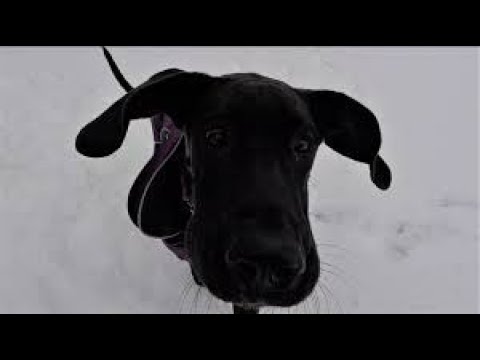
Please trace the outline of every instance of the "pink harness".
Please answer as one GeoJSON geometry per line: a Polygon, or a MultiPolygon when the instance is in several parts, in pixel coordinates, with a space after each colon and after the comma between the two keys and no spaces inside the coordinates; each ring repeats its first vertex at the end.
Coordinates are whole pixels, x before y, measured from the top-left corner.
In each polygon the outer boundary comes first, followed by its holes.
{"type": "MultiPolygon", "coordinates": [[[[165,114],[155,115],[151,120],[153,131],[155,146],[153,161],[156,169],[155,173],[161,170],[170,157],[180,144],[183,138],[183,133],[174,124],[170,117],[165,114]]],[[[181,260],[189,261],[189,255],[184,243],[184,232],[182,231],[170,236],[161,238],[164,244],[181,260]]]]}

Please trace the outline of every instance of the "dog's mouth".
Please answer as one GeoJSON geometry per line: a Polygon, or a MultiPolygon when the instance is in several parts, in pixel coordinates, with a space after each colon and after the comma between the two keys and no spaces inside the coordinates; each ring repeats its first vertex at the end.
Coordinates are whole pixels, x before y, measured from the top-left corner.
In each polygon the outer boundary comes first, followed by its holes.
{"type": "Polygon", "coordinates": [[[234,303],[233,305],[234,313],[237,314],[258,314],[260,310],[260,308],[265,305],[264,304],[258,303],[234,303]]]}
{"type": "Polygon", "coordinates": [[[241,302],[239,303],[234,303],[234,305],[247,311],[252,310],[257,310],[263,306],[267,306],[267,304],[263,303],[255,303],[241,302]]]}
{"type": "Polygon", "coordinates": [[[238,228],[228,226],[206,229],[199,218],[192,218],[187,229],[185,240],[185,246],[188,253],[191,271],[197,285],[204,287],[216,298],[237,308],[249,312],[264,307],[289,307],[297,305],[306,299],[312,292],[317,284],[320,273],[320,263],[315,243],[308,226],[292,230],[288,229],[276,232],[260,227],[250,231],[241,232],[238,228]]]}
{"type": "Polygon", "coordinates": [[[291,288],[285,289],[273,289],[267,290],[252,286],[245,286],[245,283],[238,282],[235,278],[229,275],[227,270],[218,267],[214,267],[200,276],[194,270],[192,265],[192,273],[198,285],[206,287],[212,295],[225,302],[233,304],[236,308],[241,310],[246,313],[251,313],[258,312],[261,307],[289,307],[294,306],[300,303],[310,295],[317,283],[319,276],[319,262],[316,250],[312,249],[307,255],[307,264],[305,270],[300,277],[291,288]]]}

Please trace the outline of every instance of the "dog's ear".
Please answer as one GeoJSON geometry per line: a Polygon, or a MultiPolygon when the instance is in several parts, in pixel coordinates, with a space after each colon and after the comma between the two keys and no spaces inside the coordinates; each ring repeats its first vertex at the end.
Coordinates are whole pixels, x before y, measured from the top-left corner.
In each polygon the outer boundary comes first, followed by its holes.
{"type": "Polygon", "coordinates": [[[346,95],[338,92],[325,90],[303,90],[298,90],[300,95],[305,101],[311,112],[317,127],[324,138],[326,145],[342,155],[352,159],[369,165],[371,179],[378,188],[385,190],[389,188],[391,183],[391,172],[388,166],[379,154],[381,143],[381,131],[375,115],[368,109],[357,101],[346,95]]]}
{"type": "Polygon", "coordinates": [[[211,76],[201,73],[187,72],[176,69],[169,69],[153,76],[148,81],[133,89],[117,101],[98,117],[83,128],[76,137],[76,148],[79,153],[89,157],[102,157],[107,156],[119,149],[126,135],[130,120],[151,117],[161,112],[168,114],[178,128],[182,128],[185,120],[194,106],[197,99],[214,80],[211,76]]]}

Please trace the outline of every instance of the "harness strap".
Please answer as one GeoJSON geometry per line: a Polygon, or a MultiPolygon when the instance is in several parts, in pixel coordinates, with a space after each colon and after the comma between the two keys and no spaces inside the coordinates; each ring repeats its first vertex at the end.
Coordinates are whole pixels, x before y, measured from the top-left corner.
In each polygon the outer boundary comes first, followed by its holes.
{"type": "MultiPolygon", "coordinates": [[[[183,138],[183,132],[176,127],[171,119],[168,115],[162,113],[153,117],[151,120],[155,145],[155,150],[154,159],[156,167],[156,172],[161,171],[163,166],[180,144],[183,138]]],[[[163,242],[179,259],[189,261],[189,254],[185,247],[184,236],[184,232],[182,231],[167,237],[161,239],[163,242]]]]}

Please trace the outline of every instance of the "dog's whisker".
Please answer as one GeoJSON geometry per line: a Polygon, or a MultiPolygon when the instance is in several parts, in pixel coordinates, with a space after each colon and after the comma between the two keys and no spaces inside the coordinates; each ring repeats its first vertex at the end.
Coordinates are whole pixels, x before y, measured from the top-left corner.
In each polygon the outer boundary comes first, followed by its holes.
{"type": "Polygon", "coordinates": [[[318,295],[319,294],[315,291],[314,290],[312,294],[314,301],[314,302],[316,306],[317,310],[316,314],[321,314],[322,309],[321,306],[320,301],[318,295]]]}
{"type": "Polygon", "coordinates": [[[316,314],[316,308],[312,297],[308,297],[310,298],[307,298],[307,301],[309,305],[310,310],[310,314],[316,314]]]}
{"type": "Polygon", "coordinates": [[[342,306],[341,307],[340,301],[335,295],[329,288],[327,283],[325,282],[323,282],[323,284],[326,292],[327,291],[330,295],[330,296],[336,306],[340,312],[340,313],[345,314],[345,313],[342,306]]]}
{"type": "Polygon", "coordinates": [[[185,301],[185,314],[187,314],[189,313],[189,309],[191,309],[193,302],[193,297],[192,292],[196,291],[195,290],[195,283],[196,282],[192,281],[187,294],[185,301]],[[187,310],[187,306],[188,304],[188,308],[187,310]]]}
{"type": "Polygon", "coordinates": [[[303,314],[308,314],[308,312],[307,307],[305,302],[302,303],[303,307],[303,314]]]}
{"type": "Polygon", "coordinates": [[[321,282],[319,280],[318,287],[317,285],[318,290],[322,293],[326,308],[327,312],[327,314],[330,314],[330,302],[328,297],[324,290],[321,282]]]}
{"type": "Polygon", "coordinates": [[[306,299],[302,302],[305,313],[306,314],[310,314],[312,310],[311,305],[311,304],[308,300],[308,298],[306,299]]]}
{"type": "Polygon", "coordinates": [[[326,258],[330,259],[336,262],[336,263],[340,262],[342,263],[347,262],[352,264],[357,263],[357,260],[354,255],[350,254],[345,251],[337,249],[331,248],[325,247],[327,248],[318,248],[318,254],[320,258],[321,262],[322,261],[326,258]]]}
{"type": "Polygon", "coordinates": [[[296,307],[297,309],[297,313],[299,314],[303,314],[303,303],[299,303],[299,305],[298,303],[296,307]]]}
{"type": "Polygon", "coordinates": [[[299,309],[299,305],[296,305],[294,309],[295,312],[293,313],[297,314],[301,314],[300,310],[299,309]]]}
{"type": "Polygon", "coordinates": [[[190,314],[195,314],[196,309],[198,304],[197,305],[199,293],[201,289],[201,288],[197,286],[197,287],[192,305],[190,309],[190,314]]]}
{"type": "Polygon", "coordinates": [[[198,286],[198,285],[195,284],[195,290],[194,294],[190,308],[190,314],[195,314],[195,309],[197,304],[199,292],[200,290],[198,286]]]}
{"type": "Polygon", "coordinates": [[[341,274],[344,275],[346,274],[345,270],[343,269],[339,266],[331,263],[324,260],[321,261],[321,266],[325,266],[336,272],[341,274]]]}
{"type": "MultiPolygon", "coordinates": [[[[337,264],[341,263],[342,265],[349,264],[355,266],[361,262],[357,254],[349,250],[337,249],[334,247],[326,246],[328,247],[318,247],[318,253],[322,263],[326,260],[331,260],[337,264]]],[[[343,269],[338,267],[339,270],[343,272],[343,269]]],[[[332,267],[336,265],[329,263],[332,267]]]]}
{"type": "Polygon", "coordinates": [[[202,295],[204,299],[204,313],[207,314],[209,313],[208,305],[210,304],[212,295],[210,293],[205,287],[202,287],[202,295]]]}
{"type": "Polygon", "coordinates": [[[203,287],[201,287],[200,296],[204,301],[201,303],[204,305],[204,309],[208,309],[207,308],[206,306],[209,299],[209,294],[207,290],[203,287]]]}
{"type": "Polygon", "coordinates": [[[213,300],[213,295],[209,293],[208,292],[209,296],[207,307],[207,314],[209,314],[211,304],[213,300]]]}
{"type": "Polygon", "coordinates": [[[314,288],[313,293],[315,293],[316,298],[319,305],[319,309],[321,309],[321,313],[324,314],[324,308],[322,296],[319,293],[319,285],[317,284],[318,285],[314,288]]]}
{"type": "Polygon", "coordinates": [[[331,300],[333,314],[336,314],[343,313],[343,309],[342,306],[340,306],[339,302],[336,297],[326,284],[325,282],[324,285],[324,290],[329,294],[330,302],[331,300]]]}
{"type": "Polygon", "coordinates": [[[305,300],[302,302],[304,314],[309,314],[309,309],[307,305],[308,305],[308,302],[309,301],[305,300]]]}
{"type": "Polygon", "coordinates": [[[303,304],[304,314],[309,314],[310,311],[308,302],[309,301],[305,300],[301,303],[303,304]]]}
{"type": "Polygon", "coordinates": [[[296,314],[302,314],[302,304],[300,303],[301,304],[297,304],[295,308],[296,314]]]}
{"type": "Polygon", "coordinates": [[[187,299],[189,299],[190,305],[189,307],[191,308],[193,303],[193,294],[195,291],[196,285],[194,281],[191,284],[190,288],[187,295],[187,299]]]}
{"type": "Polygon", "coordinates": [[[211,300],[212,298],[211,304],[213,304],[213,307],[214,309],[217,313],[220,312],[218,306],[218,302],[216,298],[212,296],[211,300]]]}
{"type": "Polygon", "coordinates": [[[324,251],[319,251],[318,253],[320,260],[320,262],[324,262],[326,258],[330,261],[337,263],[354,264],[354,260],[345,253],[334,252],[324,251]]]}
{"type": "Polygon", "coordinates": [[[183,286],[181,292],[180,290],[178,308],[178,312],[181,313],[183,300],[187,289],[189,284],[188,280],[185,280],[187,281],[183,283],[183,286]]]}
{"type": "Polygon", "coordinates": [[[343,278],[343,274],[341,274],[337,272],[334,270],[326,268],[321,266],[320,269],[320,270],[322,273],[327,275],[324,275],[324,278],[328,276],[333,276],[331,277],[337,278],[346,284],[346,280],[343,278]]]}
{"type": "Polygon", "coordinates": [[[323,295],[327,309],[327,314],[330,314],[328,315],[334,314],[334,309],[332,303],[331,295],[327,292],[326,291],[323,284],[319,284],[319,289],[323,295]]]}
{"type": "Polygon", "coordinates": [[[315,309],[313,304],[312,301],[312,297],[310,296],[304,300],[308,304],[309,312],[308,314],[313,314],[315,313],[315,309]]]}
{"type": "Polygon", "coordinates": [[[345,288],[346,289],[355,293],[357,294],[358,290],[357,284],[353,282],[353,280],[348,279],[347,276],[346,276],[330,269],[326,269],[321,267],[321,271],[324,275],[323,279],[326,280],[339,281],[345,288]]]}
{"type": "Polygon", "coordinates": [[[180,301],[180,305],[179,303],[180,311],[179,309],[180,315],[183,311],[183,308],[188,295],[192,287],[194,282],[193,279],[188,279],[187,278],[186,283],[182,291],[180,301]]]}
{"type": "Polygon", "coordinates": [[[321,271],[327,274],[332,276],[335,280],[338,279],[344,285],[346,289],[350,290],[357,294],[359,286],[359,281],[357,277],[345,271],[340,267],[336,265],[323,261],[321,265],[321,271]]]}
{"type": "Polygon", "coordinates": [[[195,314],[199,314],[201,311],[201,306],[200,306],[202,302],[203,294],[203,288],[201,287],[199,287],[198,290],[197,300],[195,304],[195,308],[194,311],[195,314]],[[197,309],[200,308],[200,310],[197,309]]]}
{"type": "Polygon", "coordinates": [[[316,246],[321,249],[322,252],[327,250],[334,251],[338,252],[338,253],[346,256],[350,256],[354,258],[356,256],[352,250],[346,248],[340,245],[332,243],[328,243],[315,241],[316,246]]]}

